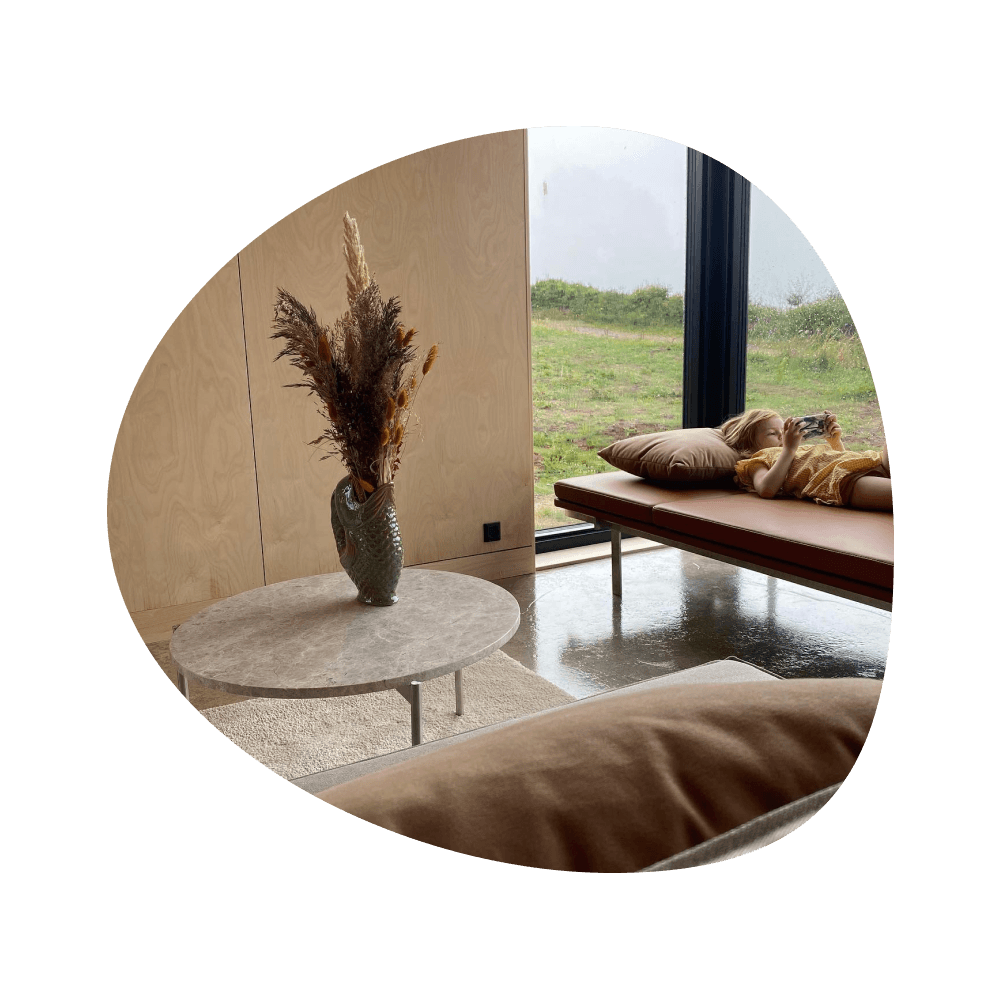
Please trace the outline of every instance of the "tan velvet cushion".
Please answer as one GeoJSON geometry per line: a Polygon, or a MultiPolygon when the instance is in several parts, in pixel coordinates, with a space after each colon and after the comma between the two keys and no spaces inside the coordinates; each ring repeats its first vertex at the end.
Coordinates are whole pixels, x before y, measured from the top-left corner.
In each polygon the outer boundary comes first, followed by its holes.
{"type": "Polygon", "coordinates": [[[845,779],[869,731],[881,687],[880,681],[859,679],[669,686],[606,699],[592,699],[500,729],[327,790],[318,797],[360,818],[421,841],[482,858],[541,868],[603,872],[633,872],[727,831],[773,809],[845,779]]]}
{"type": "Polygon", "coordinates": [[[621,440],[599,451],[599,456],[617,468],[643,478],[662,481],[693,482],[733,479],[739,454],[727,445],[718,431],[712,428],[686,428],[641,435],[621,440]]]}

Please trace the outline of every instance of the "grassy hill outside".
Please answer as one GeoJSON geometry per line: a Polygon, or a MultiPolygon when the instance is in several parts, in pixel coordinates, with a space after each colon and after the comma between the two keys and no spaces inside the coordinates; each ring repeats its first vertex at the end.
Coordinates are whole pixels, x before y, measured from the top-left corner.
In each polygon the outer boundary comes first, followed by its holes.
{"type": "MultiPolygon", "coordinates": [[[[683,354],[683,298],[658,285],[631,293],[609,292],[547,280],[532,286],[532,360],[534,412],[535,530],[572,522],[553,506],[552,484],[561,478],[611,470],[596,451],[621,438],[681,426],[683,354]]],[[[884,435],[875,389],[861,343],[845,303],[838,296],[783,309],[750,305],[748,328],[747,407],[771,407],[786,417],[832,408],[843,426],[845,446],[858,450],[882,447],[884,435]]]]}

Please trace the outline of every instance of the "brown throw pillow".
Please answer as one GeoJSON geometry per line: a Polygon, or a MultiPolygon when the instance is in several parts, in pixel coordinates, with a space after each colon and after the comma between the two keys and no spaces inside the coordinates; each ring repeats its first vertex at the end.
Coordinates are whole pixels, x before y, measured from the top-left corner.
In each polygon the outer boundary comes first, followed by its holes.
{"type": "Polygon", "coordinates": [[[318,797],[362,819],[423,842],[482,858],[538,868],[602,872],[637,871],[793,801],[843,780],[851,769],[868,734],[882,682],[868,679],[823,679],[761,683],[705,684],[661,687],[605,699],[590,699],[441,749],[329,789],[318,797]]]}
{"type": "Polygon", "coordinates": [[[615,467],[645,479],[681,482],[694,482],[725,479],[732,480],[739,454],[727,445],[719,431],[713,428],[687,428],[641,435],[621,440],[599,451],[599,456],[615,467]]]}

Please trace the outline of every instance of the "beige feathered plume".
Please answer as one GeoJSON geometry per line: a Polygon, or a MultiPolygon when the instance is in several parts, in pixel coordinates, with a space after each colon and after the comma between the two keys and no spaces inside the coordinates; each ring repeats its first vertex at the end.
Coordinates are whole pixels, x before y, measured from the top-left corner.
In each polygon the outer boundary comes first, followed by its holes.
{"type": "Polygon", "coordinates": [[[370,283],[371,277],[367,266],[356,220],[345,212],[344,221],[344,255],[347,261],[348,271],[346,282],[348,303],[352,308],[358,296],[370,283]]]}

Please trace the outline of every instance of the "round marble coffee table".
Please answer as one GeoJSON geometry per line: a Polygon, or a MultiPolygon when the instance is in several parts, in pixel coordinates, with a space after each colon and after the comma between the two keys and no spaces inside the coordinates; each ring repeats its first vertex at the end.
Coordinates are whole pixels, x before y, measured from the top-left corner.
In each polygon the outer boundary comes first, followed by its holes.
{"type": "Polygon", "coordinates": [[[457,715],[463,712],[461,669],[489,655],[513,637],[520,623],[519,605],[512,595],[489,581],[456,573],[404,568],[397,588],[398,602],[390,607],[367,606],[357,602],[357,589],[344,572],[285,581],[235,595],[194,615],[174,631],[169,650],[177,671],[179,688],[187,697],[189,677],[207,686],[237,694],[275,698],[337,697],[394,688],[411,704],[412,743],[421,742],[420,681],[454,671],[457,715]]]}

